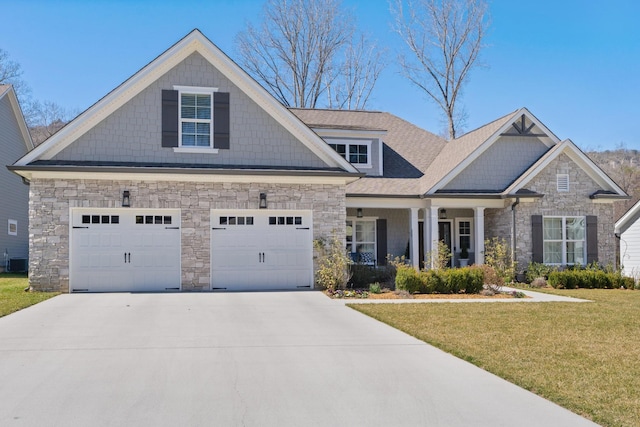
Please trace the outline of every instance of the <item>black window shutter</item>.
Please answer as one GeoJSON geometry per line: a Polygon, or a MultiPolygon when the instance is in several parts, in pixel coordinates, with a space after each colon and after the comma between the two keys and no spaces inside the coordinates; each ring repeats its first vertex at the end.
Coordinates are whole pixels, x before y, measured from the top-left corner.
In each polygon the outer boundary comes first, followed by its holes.
{"type": "Polygon", "coordinates": [[[179,122],[178,95],[178,91],[172,90],[162,90],[162,147],[178,147],[178,126],[179,122]]]}
{"type": "Polygon", "coordinates": [[[531,220],[532,228],[532,232],[531,236],[532,240],[532,261],[536,263],[543,263],[543,217],[540,215],[532,215],[531,220]]]}
{"type": "Polygon", "coordinates": [[[219,92],[214,92],[214,148],[221,149],[230,149],[230,108],[229,93],[219,92]]]}
{"type": "Polygon", "coordinates": [[[387,219],[377,219],[376,222],[377,254],[376,252],[377,262],[378,265],[386,265],[387,249],[387,219]]]}
{"type": "Polygon", "coordinates": [[[597,216],[586,216],[586,233],[587,255],[587,263],[598,262],[598,251],[597,216]]]}

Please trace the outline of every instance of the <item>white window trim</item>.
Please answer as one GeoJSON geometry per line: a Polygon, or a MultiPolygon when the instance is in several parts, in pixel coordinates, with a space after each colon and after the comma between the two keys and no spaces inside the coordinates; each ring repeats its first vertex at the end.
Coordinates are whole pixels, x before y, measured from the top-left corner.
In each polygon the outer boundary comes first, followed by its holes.
{"type": "Polygon", "coordinates": [[[359,242],[355,240],[355,222],[374,222],[374,238],[373,245],[374,243],[373,258],[374,260],[372,265],[375,265],[377,258],[377,231],[376,222],[379,217],[360,217],[348,216],[345,221],[351,221],[352,223],[353,231],[351,244],[352,246],[352,253],[354,253],[353,250],[358,243],[372,243],[370,242],[359,242]]]}
{"type": "Polygon", "coordinates": [[[349,161],[349,145],[367,145],[367,163],[353,163],[349,162],[355,167],[365,169],[369,169],[373,168],[372,161],[372,149],[371,151],[372,144],[372,140],[357,140],[327,139],[326,142],[330,145],[345,145],[345,152],[346,160],[349,161]]]}
{"type": "Polygon", "coordinates": [[[8,220],[8,235],[15,236],[19,235],[18,234],[18,224],[17,220],[9,219],[8,220]],[[12,225],[16,226],[15,227],[15,231],[13,233],[11,230],[12,225]]]}
{"type": "Polygon", "coordinates": [[[587,259],[587,241],[586,218],[585,216],[576,215],[558,216],[549,215],[551,216],[543,216],[543,224],[542,231],[543,235],[542,239],[543,243],[543,263],[544,261],[544,242],[561,242],[562,246],[561,259],[560,263],[544,263],[547,265],[557,265],[561,266],[566,265],[586,265],[587,259]],[[580,240],[569,240],[566,236],[566,220],[569,218],[580,218],[584,219],[584,239],[580,240]],[[561,218],[562,220],[561,228],[562,232],[562,239],[544,239],[544,219],[561,218]],[[567,263],[567,254],[566,245],[570,242],[583,242],[583,257],[584,263],[580,264],[576,263],[570,264],[567,263]]]}
{"type": "Polygon", "coordinates": [[[470,247],[466,249],[470,252],[475,252],[474,229],[474,218],[470,217],[456,217],[454,223],[454,232],[453,230],[455,253],[456,257],[459,257],[461,250],[459,226],[459,222],[470,222],[470,235],[469,233],[470,241],[470,247]]]}
{"type": "Polygon", "coordinates": [[[570,188],[569,174],[563,174],[565,173],[561,174],[557,174],[556,177],[557,191],[560,192],[568,192],[570,188]],[[563,186],[566,184],[566,187],[563,186]]]}
{"type": "MultiPolygon", "coordinates": [[[[173,148],[173,152],[180,153],[205,154],[218,154],[218,149],[214,148],[214,98],[213,93],[218,92],[218,88],[174,85],[173,90],[178,90],[178,119],[179,123],[178,130],[178,142],[179,146],[173,148]],[[183,120],[181,116],[181,98],[183,93],[189,94],[208,95],[211,97],[211,116],[209,120],[210,126],[209,147],[187,146],[182,146],[182,124],[183,120]]],[[[204,122],[204,120],[198,120],[184,119],[185,121],[204,122]]]]}

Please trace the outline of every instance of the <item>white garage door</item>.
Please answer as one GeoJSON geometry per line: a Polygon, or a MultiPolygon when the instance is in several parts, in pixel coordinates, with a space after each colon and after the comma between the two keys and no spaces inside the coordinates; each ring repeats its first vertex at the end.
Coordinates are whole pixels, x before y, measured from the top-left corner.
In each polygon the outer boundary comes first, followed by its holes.
{"type": "Polygon", "coordinates": [[[72,292],[88,291],[94,292],[163,291],[180,289],[180,210],[91,209],[73,209],[71,217],[70,288],[72,292]]]}
{"type": "Polygon", "coordinates": [[[211,267],[211,286],[213,290],[266,290],[312,288],[313,284],[312,233],[312,211],[232,210],[213,210],[211,214],[211,267]]]}

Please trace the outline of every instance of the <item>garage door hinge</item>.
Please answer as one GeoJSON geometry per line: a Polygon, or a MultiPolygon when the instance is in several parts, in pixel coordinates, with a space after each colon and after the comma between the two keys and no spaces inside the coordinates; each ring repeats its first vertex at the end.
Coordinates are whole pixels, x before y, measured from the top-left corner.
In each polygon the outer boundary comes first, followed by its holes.
{"type": "Polygon", "coordinates": [[[72,292],[88,292],[88,289],[78,289],[74,288],[73,287],[72,292]]]}
{"type": "Polygon", "coordinates": [[[172,287],[170,288],[165,288],[165,290],[179,290],[179,287],[172,287]]]}
{"type": "Polygon", "coordinates": [[[311,228],[307,227],[298,227],[295,229],[300,230],[308,230],[311,228]]]}
{"type": "Polygon", "coordinates": [[[90,227],[86,226],[73,226],[73,229],[87,229],[90,227]]]}
{"type": "Polygon", "coordinates": [[[226,230],[226,228],[222,227],[212,227],[212,230],[226,230]]]}
{"type": "Polygon", "coordinates": [[[228,288],[224,287],[212,287],[211,290],[225,290],[228,288]]]}
{"type": "Polygon", "coordinates": [[[308,285],[306,286],[297,286],[297,288],[309,288],[312,286],[308,285]]]}
{"type": "Polygon", "coordinates": [[[179,229],[179,227],[165,227],[165,229],[179,229]]]}

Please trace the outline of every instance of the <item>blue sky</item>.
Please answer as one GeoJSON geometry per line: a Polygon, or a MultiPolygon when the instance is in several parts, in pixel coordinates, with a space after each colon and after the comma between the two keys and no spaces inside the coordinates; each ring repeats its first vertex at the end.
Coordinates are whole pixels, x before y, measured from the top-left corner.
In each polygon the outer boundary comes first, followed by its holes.
{"type": "MultiPolygon", "coordinates": [[[[640,133],[637,125],[640,120],[640,27],[636,18],[640,15],[640,3],[636,0],[537,0],[533,2],[490,0],[491,26],[481,60],[486,66],[475,70],[466,86],[463,101],[468,118],[465,130],[472,130],[523,106],[528,108],[561,139],[570,138],[583,149],[613,149],[624,143],[625,148],[640,149],[640,133]]],[[[23,78],[32,89],[33,98],[50,100],[77,112],[84,110],[137,71],[193,29],[198,28],[232,58],[236,58],[234,39],[248,21],[259,22],[263,0],[164,1],[104,0],[64,1],[1,0],[0,7],[3,18],[0,27],[0,45],[24,70],[23,78]]],[[[442,131],[443,124],[439,110],[398,74],[394,56],[389,56],[390,64],[381,77],[369,105],[370,109],[388,111],[435,133],[442,131]]],[[[401,42],[391,30],[388,0],[343,0],[345,6],[354,10],[360,28],[372,34],[392,52],[401,48],[401,42]]]]}

